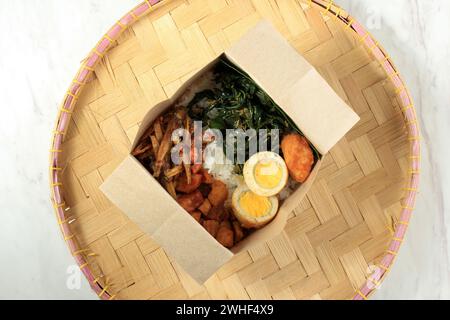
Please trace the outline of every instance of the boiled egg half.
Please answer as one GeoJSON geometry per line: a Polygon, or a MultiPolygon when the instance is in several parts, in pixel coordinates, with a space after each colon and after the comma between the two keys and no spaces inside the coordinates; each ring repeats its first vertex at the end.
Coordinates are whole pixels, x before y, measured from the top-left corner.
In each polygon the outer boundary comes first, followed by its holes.
{"type": "Polygon", "coordinates": [[[285,162],[281,156],[273,152],[259,152],[254,155],[245,163],[243,173],[245,182],[250,190],[257,195],[265,197],[270,197],[276,195],[281,192],[286,185],[289,177],[288,170],[285,162]]]}
{"type": "Polygon", "coordinates": [[[251,229],[252,228],[261,228],[272,220],[277,215],[279,203],[277,196],[266,197],[258,195],[253,192],[244,184],[243,184],[234,191],[232,198],[232,208],[235,216],[243,227],[251,229]]]}

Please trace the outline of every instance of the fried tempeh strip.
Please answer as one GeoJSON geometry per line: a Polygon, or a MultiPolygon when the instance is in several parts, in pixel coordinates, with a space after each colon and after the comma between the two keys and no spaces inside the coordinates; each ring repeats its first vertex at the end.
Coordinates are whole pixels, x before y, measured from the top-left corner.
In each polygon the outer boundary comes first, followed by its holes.
{"type": "Polygon", "coordinates": [[[140,141],[141,143],[145,140],[152,134],[153,134],[154,130],[154,126],[153,125],[149,127],[143,134],[140,141]]]}
{"type": "MultiPolygon", "coordinates": [[[[191,166],[187,155],[183,155],[184,168],[185,170],[187,181],[188,184],[191,184],[192,179],[191,172],[191,166]]],[[[185,121],[185,129],[186,129],[188,133],[190,129],[190,120],[188,116],[185,121]]]]}
{"type": "Polygon", "coordinates": [[[170,169],[165,171],[165,176],[166,178],[170,178],[175,177],[183,172],[183,168],[180,164],[180,166],[176,166],[170,169]]]}
{"type": "Polygon", "coordinates": [[[158,118],[156,122],[155,120],[154,129],[155,135],[158,142],[158,144],[162,140],[164,135],[163,132],[161,124],[161,118],[158,118]]]}
{"type": "Polygon", "coordinates": [[[152,147],[151,143],[146,145],[146,142],[144,141],[140,143],[132,153],[133,156],[138,156],[143,154],[150,150],[152,147]]]}
{"type": "Polygon", "coordinates": [[[155,157],[157,156],[160,145],[158,139],[157,141],[157,137],[153,135],[150,136],[150,137],[153,149],[153,150],[155,157]]]}
{"type": "Polygon", "coordinates": [[[189,116],[186,116],[185,123],[185,128],[189,133],[190,131],[190,121],[191,121],[189,116]]]}
{"type": "Polygon", "coordinates": [[[144,153],[135,157],[139,159],[140,160],[144,160],[148,158],[151,158],[153,154],[153,150],[149,150],[144,153]]]}
{"type": "Polygon", "coordinates": [[[191,184],[192,180],[191,170],[190,167],[191,167],[190,164],[188,164],[184,163],[184,167],[186,175],[187,180],[187,184],[191,184]]]}
{"type": "Polygon", "coordinates": [[[175,199],[177,198],[177,196],[175,188],[173,181],[168,181],[165,183],[165,187],[169,194],[175,199]]]}
{"type": "Polygon", "coordinates": [[[172,144],[172,142],[171,137],[173,132],[176,128],[178,123],[178,120],[174,115],[170,120],[167,126],[167,129],[164,135],[159,148],[158,151],[156,158],[154,172],[154,177],[158,178],[160,176],[162,167],[166,161],[166,157],[170,151],[172,144]]]}

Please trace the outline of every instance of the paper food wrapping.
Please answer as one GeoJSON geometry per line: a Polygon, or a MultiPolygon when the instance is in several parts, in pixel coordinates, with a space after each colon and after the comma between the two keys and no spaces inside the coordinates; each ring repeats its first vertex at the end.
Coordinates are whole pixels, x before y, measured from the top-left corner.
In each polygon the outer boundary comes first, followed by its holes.
{"type": "MultiPolygon", "coordinates": [[[[283,202],[275,219],[265,227],[253,233],[230,251],[219,243],[179,205],[138,161],[130,154],[111,175],[100,188],[106,196],[145,232],[158,242],[177,263],[199,283],[203,283],[208,279],[235,254],[275,237],[284,229],[289,215],[307,193],[315,179],[320,167],[320,159],[307,181],[303,184],[287,199],[283,202]]],[[[268,22],[261,22],[244,36],[241,40],[224,54],[231,61],[250,75],[255,82],[270,95],[273,100],[287,113],[298,126],[302,132],[323,156],[358,122],[359,118],[318,73],[268,22]]],[[[216,64],[217,58],[206,66],[195,75],[170,99],[159,104],[150,110],[143,121],[132,150],[134,149],[143,133],[158,116],[173,104],[197,78],[216,64]]]]}

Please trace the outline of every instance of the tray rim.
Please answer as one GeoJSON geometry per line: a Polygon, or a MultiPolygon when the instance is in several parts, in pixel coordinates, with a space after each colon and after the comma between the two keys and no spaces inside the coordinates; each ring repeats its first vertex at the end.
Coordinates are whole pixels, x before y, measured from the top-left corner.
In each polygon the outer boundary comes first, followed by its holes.
{"type": "MultiPolygon", "coordinates": [[[[393,236],[386,252],[379,265],[374,268],[373,272],[362,287],[356,291],[352,300],[367,300],[376,290],[385,279],[394,264],[404,240],[415,205],[418,192],[421,162],[421,141],[420,129],[414,103],[404,81],[395,65],[379,42],[361,24],[342,8],[330,1],[322,0],[299,0],[309,6],[319,8],[323,14],[327,15],[343,24],[343,27],[354,32],[381,66],[396,90],[396,94],[400,99],[402,111],[407,129],[410,148],[410,169],[406,191],[406,195],[403,199],[401,218],[394,227],[393,236]]],[[[69,125],[72,112],[89,76],[94,72],[96,66],[123,32],[140,19],[152,12],[155,8],[168,2],[170,0],[145,0],[131,10],[116,22],[94,47],[83,62],[65,95],[57,116],[51,144],[49,173],[50,179],[51,199],[59,226],[71,253],[80,269],[85,276],[94,292],[103,300],[113,300],[116,296],[108,292],[109,287],[107,283],[103,286],[99,283],[100,277],[95,277],[84,255],[84,250],[79,247],[69,226],[71,221],[65,216],[66,207],[63,194],[63,186],[59,174],[62,170],[58,165],[59,157],[62,151],[61,146],[66,131],[69,125]]]]}

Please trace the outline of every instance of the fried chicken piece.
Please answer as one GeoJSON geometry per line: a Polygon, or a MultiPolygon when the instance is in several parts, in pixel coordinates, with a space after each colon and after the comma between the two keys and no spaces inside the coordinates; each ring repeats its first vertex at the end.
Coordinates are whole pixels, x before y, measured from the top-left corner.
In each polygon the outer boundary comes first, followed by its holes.
{"type": "Polygon", "coordinates": [[[195,164],[191,166],[191,170],[193,174],[197,174],[202,172],[200,172],[202,169],[202,164],[195,164]]]}
{"type": "Polygon", "coordinates": [[[234,214],[230,213],[231,209],[230,208],[224,207],[224,209],[220,217],[220,220],[223,221],[227,220],[230,221],[230,216],[234,214]]]}
{"type": "Polygon", "coordinates": [[[301,136],[297,134],[289,134],[284,137],[281,144],[281,148],[283,152],[284,159],[288,168],[291,177],[297,182],[302,183],[306,181],[310,174],[314,163],[314,155],[312,150],[306,138],[301,136]]]}
{"type": "Polygon", "coordinates": [[[208,216],[208,214],[210,211],[212,207],[211,204],[208,199],[205,199],[201,206],[198,209],[206,216],[208,216]]]}
{"type": "Polygon", "coordinates": [[[205,220],[203,223],[203,227],[215,238],[218,232],[219,228],[220,225],[218,221],[214,220],[205,220]]]}
{"type": "Polygon", "coordinates": [[[176,201],[187,211],[191,213],[193,212],[203,203],[204,199],[201,193],[198,190],[194,192],[189,194],[179,196],[176,201]]]}
{"type": "Polygon", "coordinates": [[[220,221],[224,220],[223,219],[224,214],[225,210],[224,204],[219,204],[221,205],[213,206],[212,206],[207,215],[206,215],[208,219],[220,221]]]}
{"type": "Polygon", "coordinates": [[[193,211],[195,212],[191,213],[191,215],[196,221],[200,223],[202,214],[200,211],[193,211]]]}
{"type": "Polygon", "coordinates": [[[212,185],[213,184],[215,180],[209,173],[206,169],[202,169],[202,171],[201,172],[204,178],[204,183],[210,185],[212,185]]]}
{"type": "Polygon", "coordinates": [[[244,237],[244,232],[239,222],[237,221],[233,221],[232,223],[234,231],[235,239],[235,243],[237,243],[241,241],[244,237]]]}
{"type": "Polygon", "coordinates": [[[228,190],[226,185],[222,182],[218,180],[215,180],[212,184],[212,188],[210,193],[208,196],[209,201],[210,201],[213,206],[219,206],[224,204],[228,197],[228,190]]]}
{"type": "Polygon", "coordinates": [[[199,188],[203,180],[203,176],[199,174],[193,174],[191,177],[191,181],[189,184],[185,175],[179,177],[177,180],[176,190],[183,193],[191,193],[199,188]]]}
{"type": "Polygon", "coordinates": [[[199,190],[202,194],[204,198],[207,198],[211,190],[211,186],[207,184],[203,183],[202,183],[199,188],[199,190]]]}
{"type": "Polygon", "coordinates": [[[220,224],[220,225],[219,229],[217,233],[216,240],[220,243],[225,247],[228,248],[232,248],[234,244],[234,233],[231,225],[229,221],[225,221],[220,224]]]}

